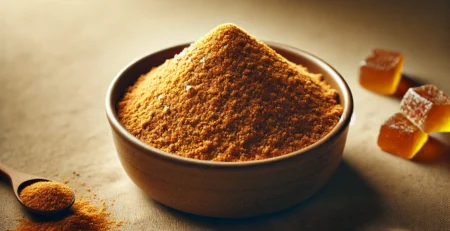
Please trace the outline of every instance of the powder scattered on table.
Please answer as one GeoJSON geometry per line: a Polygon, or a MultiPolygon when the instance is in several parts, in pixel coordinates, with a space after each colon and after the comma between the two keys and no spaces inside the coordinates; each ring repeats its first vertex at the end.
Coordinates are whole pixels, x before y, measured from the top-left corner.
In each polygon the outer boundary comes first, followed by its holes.
{"type": "Polygon", "coordinates": [[[39,218],[23,218],[19,220],[20,222],[18,226],[11,231],[34,231],[38,230],[53,231],[65,231],[84,230],[97,231],[112,230],[116,229],[122,225],[122,221],[116,221],[109,218],[110,214],[106,210],[106,204],[103,202],[101,207],[90,204],[88,200],[79,200],[74,203],[68,215],[58,219],[52,219],[54,220],[39,218]]]}
{"type": "MultiPolygon", "coordinates": [[[[117,220],[111,217],[110,213],[107,210],[108,206],[113,206],[114,199],[110,204],[104,199],[96,199],[98,198],[96,193],[91,193],[87,194],[81,193],[70,209],[60,217],[54,217],[50,218],[29,214],[22,218],[18,219],[19,223],[14,229],[10,229],[10,231],[33,231],[40,230],[45,231],[59,231],[86,230],[95,231],[116,230],[120,230],[124,222],[121,220],[117,220]]],[[[87,184],[83,182],[75,182],[81,179],[78,178],[73,182],[75,189],[80,186],[84,186],[87,184]]],[[[71,173],[75,175],[81,175],[75,171],[71,173]]],[[[61,184],[63,186],[68,187],[68,186],[61,184]]],[[[90,191],[93,191],[89,188],[90,191]]]]}
{"type": "Polygon", "coordinates": [[[186,157],[204,160],[225,161],[244,161],[270,158],[302,149],[316,142],[330,132],[338,122],[342,113],[342,107],[339,103],[337,92],[326,84],[321,75],[309,73],[306,68],[292,63],[232,23],[219,26],[172,58],[142,76],[131,86],[118,104],[118,116],[120,121],[130,133],[149,145],[164,151],[186,157]]]}

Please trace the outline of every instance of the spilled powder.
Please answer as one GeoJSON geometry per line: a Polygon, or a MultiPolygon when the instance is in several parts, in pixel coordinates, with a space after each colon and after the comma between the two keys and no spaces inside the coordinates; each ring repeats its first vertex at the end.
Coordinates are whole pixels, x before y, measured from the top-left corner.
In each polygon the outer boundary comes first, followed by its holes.
{"type": "MultiPolygon", "coordinates": [[[[14,229],[8,231],[62,231],[83,230],[97,231],[116,230],[120,230],[124,222],[120,220],[113,219],[107,210],[109,205],[113,207],[115,200],[108,204],[105,199],[97,199],[97,193],[91,193],[87,195],[77,196],[76,200],[73,205],[67,213],[60,217],[51,219],[40,216],[31,215],[18,219],[19,223],[14,229]]],[[[71,176],[76,176],[74,183],[79,180],[80,173],[73,171],[71,176]]],[[[86,182],[78,182],[77,186],[85,186],[86,182]]],[[[86,188],[87,191],[91,192],[91,188],[86,188]]]]}
{"type": "Polygon", "coordinates": [[[278,156],[298,150],[313,144],[331,131],[340,119],[342,108],[338,101],[337,92],[329,87],[322,79],[321,75],[309,73],[305,68],[292,63],[278,54],[272,49],[233,24],[224,24],[215,29],[171,59],[142,76],[128,90],[118,105],[118,116],[120,121],[130,133],[149,145],[167,152],[194,159],[221,161],[243,161],[263,159],[278,156]]]}
{"type": "Polygon", "coordinates": [[[113,230],[121,225],[123,221],[117,221],[110,219],[110,215],[106,210],[105,201],[100,207],[90,204],[89,201],[81,199],[76,201],[67,215],[58,219],[50,220],[39,217],[23,218],[19,220],[19,225],[11,231],[40,231],[38,230],[47,231],[63,231],[86,230],[96,231],[113,230]]]}

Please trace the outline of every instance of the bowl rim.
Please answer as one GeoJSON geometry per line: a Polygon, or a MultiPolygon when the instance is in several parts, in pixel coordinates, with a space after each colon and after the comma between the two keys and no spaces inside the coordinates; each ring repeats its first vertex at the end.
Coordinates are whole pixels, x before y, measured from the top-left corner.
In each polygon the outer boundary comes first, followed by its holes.
{"type": "Polygon", "coordinates": [[[133,135],[119,122],[116,111],[116,104],[113,104],[112,94],[118,86],[119,80],[124,77],[124,74],[134,67],[135,64],[156,54],[161,53],[179,47],[186,47],[192,43],[186,43],[175,45],[143,55],[131,61],[117,73],[107,89],[106,96],[106,115],[111,127],[124,139],[135,147],[148,154],[156,154],[153,156],[184,165],[192,165],[204,167],[222,167],[220,168],[252,167],[276,162],[280,162],[300,155],[310,154],[321,145],[342,133],[349,125],[354,109],[353,97],[350,89],[346,81],[336,69],[323,60],[312,54],[303,50],[284,44],[274,42],[262,41],[272,49],[277,48],[283,49],[301,56],[311,61],[319,66],[323,69],[331,76],[342,90],[341,94],[344,102],[342,115],[335,127],[326,135],[316,142],[302,149],[279,156],[260,160],[256,160],[233,162],[228,162],[205,160],[200,160],[181,156],[163,151],[147,144],[133,135]]]}

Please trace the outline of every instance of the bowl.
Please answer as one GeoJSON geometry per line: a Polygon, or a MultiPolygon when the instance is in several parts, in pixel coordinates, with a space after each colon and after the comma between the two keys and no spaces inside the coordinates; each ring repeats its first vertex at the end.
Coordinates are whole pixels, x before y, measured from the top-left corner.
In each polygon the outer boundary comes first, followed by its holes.
{"type": "Polygon", "coordinates": [[[148,72],[151,68],[159,65],[176,54],[189,45],[188,43],[168,48],[137,59],[120,71],[111,83],[106,96],[106,114],[110,124],[116,149],[123,168],[134,183],[153,199],[169,207],[185,212],[198,215],[221,218],[242,218],[263,215],[283,210],[299,203],[310,197],[327,183],[339,165],[346,141],[350,119],[353,112],[353,102],[351,92],[345,81],[335,69],[320,59],[304,51],[288,46],[276,43],[266,42],[272,48],[292,62],[304,65],[313,73],[321,73],[330,86],[338,91],[340,102],[344,109],[341,118],[333,130],[319,141],[303,149],[277,157],[267,159],[242,162],[221,162],[198,160],[179,156],[162,151],[148,145],[136,138],[124,128],[118,120],[116,106],[128,87],[132,85],[140,75],[148,72]]]}

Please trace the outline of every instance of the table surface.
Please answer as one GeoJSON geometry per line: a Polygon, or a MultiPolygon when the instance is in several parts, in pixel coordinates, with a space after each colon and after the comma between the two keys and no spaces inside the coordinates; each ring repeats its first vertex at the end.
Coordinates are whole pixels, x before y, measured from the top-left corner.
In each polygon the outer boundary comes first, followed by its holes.
{"type": "MultiPolygon", "coordinates": [[[[399,109],[399,99],[375,94],[360,87],[358,83],[358,64],[372,49],[377,47],[402,51],[405,56],[404,72],[414,79],[422,82],[435,84],[450,95],[450,1],[444,1],[331,1],[232,1],[79,1],[75,0],[63,1],[8,1],[0,0],[0,161],[19,170],[59,180],[70,179],[69,185],[81,193],[88,187],[102,198],[116,203],[108,209],[113,217],[125,220],[124,230],[396,230],[447,230],[450,225],[450,161],[448,149],[443,149],[450,144],[449,134],[434,134],[432,141],[416,160],[408,161],[383,152],[377,147],[376,140],[381,123],[399,109]],[[310,52],[326,60],[344,76],[354,94],[355,112],[341,165],[328,185],[311,199],[286,211],[262,217],[239,220],[213,219],[184,214],[161,205],[147,197],[125,174],[117,157],[104,111],[104,98],[107,87],[118,71],[134,58],[173,45],[197,39],[216,26],[226,22],[235,23],[259,39],[287,44],[310,52]],[[78,172],[80,176],[72,180],[72,171],[78,172]]],[[[15,227],[16,218],[26,215],[15,199],[7,183],[2,181],[0,185],[0,230],[15,227]]]]}

